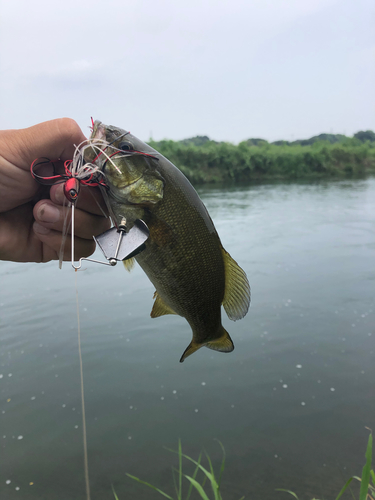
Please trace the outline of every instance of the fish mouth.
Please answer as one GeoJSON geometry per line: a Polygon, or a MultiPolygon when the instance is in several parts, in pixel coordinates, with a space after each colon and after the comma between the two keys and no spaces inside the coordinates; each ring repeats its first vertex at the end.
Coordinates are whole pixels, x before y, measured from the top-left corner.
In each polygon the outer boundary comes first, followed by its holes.
{"type": "Polygon", "coordinates": [[[102,140],[106,141],[106,128],[104,124],[99,120],[95,120],[90,138],[92,140],[102,140]]]}
{"type": "Polygon", "coordinates": [[[120,190],[126,189],[135,184],[144,176],[140,175],[139,177],[134,180],[133,180],[130,182],[129,182],[122,184],[121,183],[115,186],[118,189],[122,189],[120,190]]]}
{"type": "Polygon", "coordinates": [[[92,140],[99,140],[107,142],[110,146],[112,144],[122,137],[130,133],[118,127],[103,124],[100,120],[95,120],[90,138],[92,140]]]}

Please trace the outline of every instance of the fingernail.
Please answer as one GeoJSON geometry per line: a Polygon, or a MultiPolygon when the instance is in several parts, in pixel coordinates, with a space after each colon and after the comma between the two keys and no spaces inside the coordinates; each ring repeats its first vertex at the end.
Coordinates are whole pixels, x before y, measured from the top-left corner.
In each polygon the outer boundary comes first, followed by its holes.
{"type": "Polygon", "coordinates": [[[39,234],[44,235],[48,234],[50,231],[51,230],[41,225],[36,222],[33,225],[33,229],[35,233],[39,234]]]}
{"type": "Polygon", "coordinates": [[[37,214],[37,216],[40,221],[53,223],[58,221],[60,218],[60,211],[55,207],[49,204],[42,204],[39,208],[37,214]]]}

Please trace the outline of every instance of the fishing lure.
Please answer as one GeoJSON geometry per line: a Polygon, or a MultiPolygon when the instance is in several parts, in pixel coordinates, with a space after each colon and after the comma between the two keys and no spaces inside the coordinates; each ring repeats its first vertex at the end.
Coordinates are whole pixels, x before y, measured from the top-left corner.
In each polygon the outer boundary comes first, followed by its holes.
{"type": "MultiPolygon", "coordinates": [[[[39,183],[43,185],[64,184],[63,189],[65,197],[71,209],[71,265],[76,270],[81,268],[83,260],[111,266],[115,266],[117,262],[129,259],[136,255],[143,250],[145,242],[149,236],[149,230],[144,221],[138,219],[129,231],[126,226],[126,219],[122,218],[121,222],[117,225],[108,200],[107,187],[105,181],[105,174],[94,163],[100,155],[104,155],[107,161],[113,163],[111,158],[118,154],[147,154],[141,152],[129,151],[115,148],[115,152],[108,155],[105,151],[112,144],[99,140],[93,141],[89,139],[77,146],[72,160],[65,161],[63,173],[59,173],[58,160],[51,160],[45,157],[35,159],[30,168],[32,177],[39,183]],[[81,184],[90,187],[99,187],[101,191],[111,218],[115,225],[100,235],[93,237],[106,258],[106,262],[88,258],[81,258],[76,266],[74,260],[75,210],[75,208],[79,195],[81,184]],[[84,161],[84,153],[87,148],[90,148],[97,154],[91,164],[84,161]]],[[[63,237],[60,254],[60,268],[68,226],[66,216],[63,229],[63,237]]]]}

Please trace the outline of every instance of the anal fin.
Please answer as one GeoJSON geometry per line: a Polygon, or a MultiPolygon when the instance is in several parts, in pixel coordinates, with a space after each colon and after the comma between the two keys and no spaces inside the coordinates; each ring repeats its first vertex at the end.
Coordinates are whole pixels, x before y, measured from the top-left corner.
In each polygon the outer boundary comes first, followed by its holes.
{"type": "Polygon", "coordinates": [[[153,297],[155,300],[151,313],[151,318],[154,318],[169,314],[177,314],[173,309],[168,306],[161,298],[157,291],[156,290],[153,297]]]}

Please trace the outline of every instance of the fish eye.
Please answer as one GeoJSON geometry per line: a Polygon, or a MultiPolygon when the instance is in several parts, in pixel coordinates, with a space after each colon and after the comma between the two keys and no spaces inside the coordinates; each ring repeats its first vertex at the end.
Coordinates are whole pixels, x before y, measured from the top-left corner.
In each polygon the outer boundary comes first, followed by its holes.
{"type": "Polygon", "coordinates": [[[126,141],[123,141],[119,143],[118,148],[124,151],[130,151],[134,150],[133,146],[130,142],[126,141]]]}

